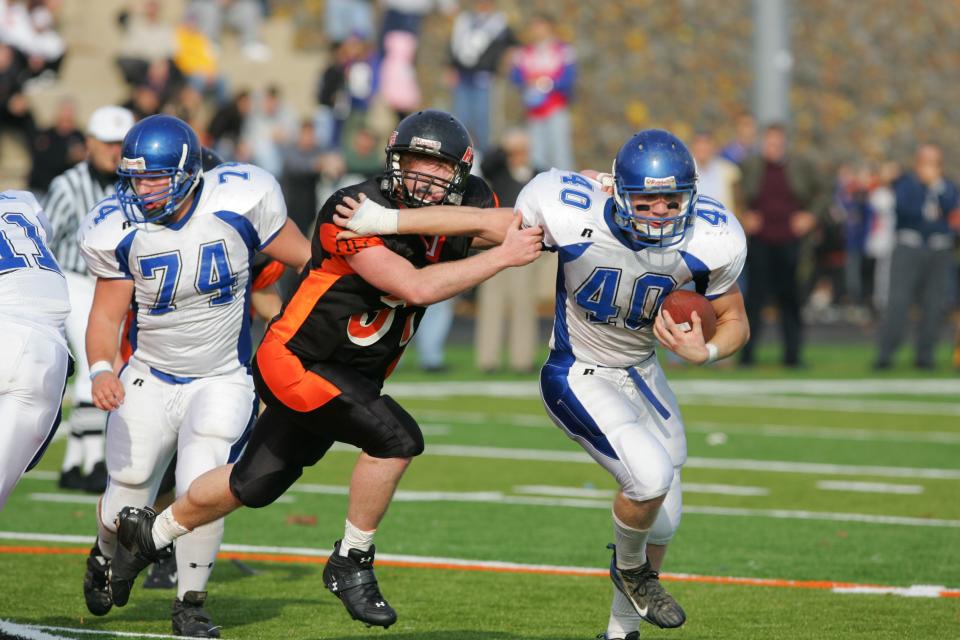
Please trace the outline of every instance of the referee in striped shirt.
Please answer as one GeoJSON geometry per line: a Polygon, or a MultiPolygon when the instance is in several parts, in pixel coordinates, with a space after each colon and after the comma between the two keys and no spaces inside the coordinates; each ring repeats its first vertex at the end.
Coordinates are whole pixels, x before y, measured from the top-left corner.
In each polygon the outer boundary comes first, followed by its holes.
{"type": "Polygon", "coordinates": [[[76,362],[73,387],[74,409],[69,420],[69,437],[59,483],[60,487],[102,493],[106,485],[107,475],[104,460],[104,431],[107,415],[93,405],[85,345],[86,326],[92,302],[96,279],[88,274],[75,237],[80,224],[94,205],[113,193],[123,138],[135,122],[131,111],[118,106],[103,106],[94,111],[88,121],[86,133],[87,159],[53,179],[43,206],[53,229],[51,246],[65,275],[71,301],[72,311],[66,322],[66,331],[76,362]]]}

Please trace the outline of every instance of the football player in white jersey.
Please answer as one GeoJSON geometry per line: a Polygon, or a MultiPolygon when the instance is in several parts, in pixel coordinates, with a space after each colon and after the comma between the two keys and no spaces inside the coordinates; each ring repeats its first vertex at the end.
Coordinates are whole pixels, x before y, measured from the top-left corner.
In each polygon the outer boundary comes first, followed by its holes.
{"type": "Polygon", "coordinates": [[[47,219],[33,194],[23,191],[6,190],[0,193],[0,331],[4,341],[3,356],[0,360],[0,512],[20,477],[37,463],[59,424],[61,402],[71,362],[65,338],[64,322],[71,311],[66,283],[57,261],[46,244],[51,233],[47,219]]]}
{"type": "MultiPolygon", "coordinates": [[[[89,611],[104,616],[114,604],[123,605],[110,591],[106,574],[117,544],[114,520],[124,504],[152,504],[168,462],[177,453],[176,486],[184,489],[200,474],[233,460],[244,446],[256,400],[250,371],[250,261],[258,250],[298,270],[310,257],[309,243],[288,218],[277,180],[260,168],[244,164],[224,164],[204,175],[199,140],[188,124],[171,116],[157,115],[138,122],[124,138],[116,194],[98,203],[90,212],[78,234],[83,255],[97,282],[86,338],[95,405],[109,411],[106,451],[109,482],[98,506],[98,538],[89,555],[83,590],[89,611]],[[131,303],[136,315],[129,333],[133,354],[118,374],[114,372],[121,324],[131,303]]],[[[220,633],[204,609],[205,587],[224,531],[222,518],[183,537],[177,546],[178,594],[173,606],[173,631],[184,636],[217,637],[220,633]]]]}
{"type": "MultiPolygon", "coordinates": [[[[542,225],[545,245],[559,253],[556,315],[550,343],[550,357],[540,373],[541,395],[551,419],[617,479],[620,488],[613,505],[614,550],[610,573],[615,587],[608,627],[601,639],[638,639],[640,618],[665,629],[680,626],[686,620],[681,606],[661,587],[658,577],[668,543],[679,525],[681,513],[680,470],[688,454],[678,405],[655,355],[655,339],[689,363],[704,364],[734,354],[750,337],[742,296],[735,282],[747,257],[744,234],[735,217],[718,201],[697,195],[696,165],[685,145],[669,132],[655,129],[638,132],[618,152],[610,175],[553,170],[538,175],[521,192],[516,205],[527,226],[542,225]],[[686,332],[659,308],[668,292],[690,285],[710,299],[717,315],[717,334],[706,343],[698,316],[686,332]]],[[[413,233],[481,236],[486,239],[499,237],[514,211],[439,207],[399,212],[367,202],[344,201],[337,221],[358,234],[413,233]]]]}

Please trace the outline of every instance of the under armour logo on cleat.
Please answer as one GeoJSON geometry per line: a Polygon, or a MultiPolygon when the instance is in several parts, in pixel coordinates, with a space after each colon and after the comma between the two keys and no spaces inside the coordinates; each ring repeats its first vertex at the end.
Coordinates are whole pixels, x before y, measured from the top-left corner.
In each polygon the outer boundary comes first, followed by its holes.
{"type": "Polygon", "coordinates": [[[381,601],[379,601],[375,603],[376,608],[377,607],[384,607],[386,606],[385,602],[381,601]]]}

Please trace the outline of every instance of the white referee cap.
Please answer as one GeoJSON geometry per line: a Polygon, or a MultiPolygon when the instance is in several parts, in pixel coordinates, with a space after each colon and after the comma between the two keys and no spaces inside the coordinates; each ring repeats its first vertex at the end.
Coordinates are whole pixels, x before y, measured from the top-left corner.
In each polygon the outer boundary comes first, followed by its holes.
{"type": "Polygon", "coordinates": [[[121,142],[129,130],[134,124],[134,116],[128,109],[118,106],[109,105],[98,108],[91,115],[88,121],[86,134],[104,142],[121,142]]]}

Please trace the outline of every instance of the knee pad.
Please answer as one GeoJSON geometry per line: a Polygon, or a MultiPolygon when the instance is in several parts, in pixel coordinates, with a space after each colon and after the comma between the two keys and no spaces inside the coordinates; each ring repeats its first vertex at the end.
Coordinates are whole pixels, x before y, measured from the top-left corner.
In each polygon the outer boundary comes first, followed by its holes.
{"type": "Polygon", "coordinates": [[[244,506],[252,508],[260,508],[270,505],[280,497],[302,474],[302,468],[284,468],[250,477],[238,463],[230,474],[230,490],[234,495],[244,506]]]}
{"type": "Polygon", "coordinates": [[[365,452],[374,457],[383,458],[412,458],[424,453],[424,440],[418,424],[392,397],[384,395],[376,399],[368,408],[382,425],[378,430],[382,435],[382,446],[370,447],[364,447],[365,452]]]}
{"type": "Polygon", "coordinates": [[[629,476],[626,482],[622,483],[622,491],[627,498],[637,501],[644,501],[656,498],[668,493],[670,489],[674,474],[672,465],[668,459],[659,460],[651,459],[646,464],[627,466],[629,476]]]}
{"type": "Polygon", "coordinates": [[[670,542],[680,524],[682,513],[682,492],[680,488],[679,469],[675,474],[675,478],[658,513],[657,517],[652,525],[648,540],[650,543],[664,545],[670,542]]]}

